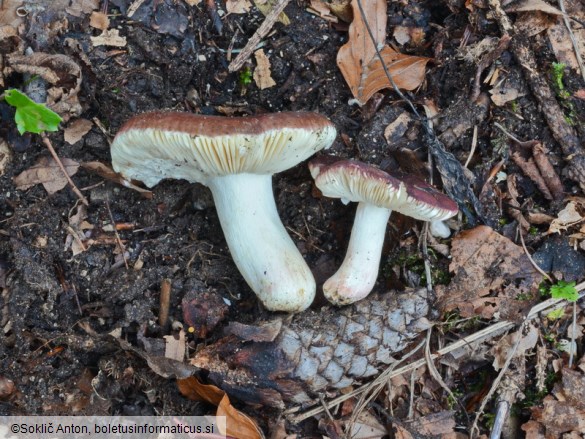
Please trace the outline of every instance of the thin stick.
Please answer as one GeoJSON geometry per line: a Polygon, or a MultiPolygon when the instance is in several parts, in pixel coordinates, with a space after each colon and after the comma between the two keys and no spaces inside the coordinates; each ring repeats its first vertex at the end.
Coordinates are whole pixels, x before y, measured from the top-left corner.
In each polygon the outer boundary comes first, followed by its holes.
{"type": "Polygon", "coordinates": [[[71,188],[80,200],[85,206],[89,206],[89,202],[76,186],[68,174],[63,164],[57,154],[50,141],[47,137],[43,135],[42,140],[45,145],[48,149],[56,163],[57,163],[63,174],[67,180],[71,188]]]}
{"type": "Polygon", "coordinates": [[[476,146],[477,146],[478,134],[478,126],[476,125],[475,124],[474,128],[472,140],[471,149],[468,157],[464,165],[465,168],[467,168],[475,152],[476,146]]]}
{"type": "Polygon", "coordinates": [[[290,1],[291,0],[279,0],[266,17],[254,34],[248,41],[245,46],[235,59],[229,64],[228,69],[229,72],[233,72],[239,70],[245,63],[254,51],[262,38],[267,35],[283,11],[290,1]]]}
{"type": "Polygon", "coordinates": [[[522,231],[520,227],[519,226],[517,230],[520,237],[520,239],[521,243],[526,255],[533,266],[537,271],[545,277],[548,281],[552,283],[553,281],[549,275],[543,270],[539,267],[539,266],[534,260],[528,251],[525,244],[523,237],[522,231]]]}
{"type": "Polygon", "coordinates": [[[574,353],[575,349],[573,348],[577,346],[575,341],[576,337],[576,302],[573,302],[573,305],[572,310],[573,314],[571,336],[570,352],[568,366],[570,368],[572,368],[574,353]]]}
{"type": "Polygon", "coordinates": [[[563,13],[563,17],[564,23],[568,31],[574,50],[576,59],[580,68],[581,74],[584,81],[585,81],[585,67],[580,53],[580,49],[570,24],[569,19],[566,13],[564,2],[564,0],[559,0],[559,8],[563,13]]]}
{"type": "Polygon", "coordinates": [[[168,321],[170,307],[171,287],[171,280],[166,278],[162,280],[160,290],[160,302],[159,319],[159,325],[164,328],[168,321]]]}
{"type": "Polygon", "coordinates": [[[111,211],[109,203],[109,199],[106,199],[106,205],[111,223],[114,230],[115,235],[117,244],[121,252],[124,262],[126,269],[129,269],[126,253],[125,247],[120,238],[113,215],[111,211]]]}
{"type": "Polygon", "coordinates": [[[519,345],[522,340],[522,328],[515,333],[518,334],[518,338],[511,350],[508,354],[505,362],[500,372],[494,381],[487,395],[483,399],[479,409],[476,414],[473,424],[470,431],[470,438],[472,439],[474,437],[474,433],[479,431],[477,424],[487,404],[491,399],[498,387],[505,374],[508,370],[512,360],[514,357],[519,345]]]}

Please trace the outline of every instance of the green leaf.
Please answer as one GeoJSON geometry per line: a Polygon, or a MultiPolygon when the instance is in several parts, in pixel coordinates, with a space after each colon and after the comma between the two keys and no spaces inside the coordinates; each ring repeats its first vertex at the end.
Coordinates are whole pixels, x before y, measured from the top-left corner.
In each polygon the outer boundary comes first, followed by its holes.
{"type": "Polygon", "coordinates": [[[552,321],[560,319],[562,317],[563,317],[565,311],[564,308],[560,308],[556,310],[550,312],[546,315],[547,319],[552,321]]]}
{"type": "Polygon", "coordinates": [[[576,282],[570,282],[558,281],[557,284],[550,287],[551,297],[557,299],[566,299],[567,301],[574,302],[580,297],[575,287],[576,282]]]}
{"type": "Polygon", "coordinates": [[[62,119],[58,114],[49,109],[43,104],[36,103],[27,96],[16,89],[10,89],[5,91],[4,95],[7,103],[16,108],[15,120],[18,130],[21,135],[26,132],[37,133],[41,133],[45,131],[58,131],[58,126],[62,119]]]}

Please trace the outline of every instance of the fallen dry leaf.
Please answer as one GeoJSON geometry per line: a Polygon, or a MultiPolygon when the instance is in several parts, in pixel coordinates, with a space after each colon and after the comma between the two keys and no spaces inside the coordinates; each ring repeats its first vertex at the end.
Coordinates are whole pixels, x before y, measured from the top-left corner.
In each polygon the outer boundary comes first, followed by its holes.
{"type": "Polygon", "coordinates": [[[5,26],[9,26],[15,29],[23,22],[24,18],[17,14],[17,9],[23,5],[23,0],[4,0],[0,9],[0,28],[5,26]]]}
{"type": "Polygon", "coordinates": [[[226,11],[230,14],[241,14],[249,12],[252,5],[249,0],[226,0],[226,11]]]}
{"type": "MultiPolygon", "coordinates": [[[[64,188],[69,183],[57,163],[52,158],[46,157],[42,157],[35,166],[24,171],[14,178],[14,182],[19,190],[24,190],[41,183],[49,194],[53,194],[64,188]]],[[[65,168],[69,176],[74,176],[79,167],[79,163],[67,158],[62,158],[61,161],[65,168]]]]}
{"type": "Polygon", "coordinates": [[[101,12],[92,12],[91,16],[90,17],[90,23],[89,23],[91,27],[104,31],[108,29],[110,21],[109,20],[108,15],[101,12]]]}
{"type": "Polygon", "coordinates": [[[80,118],[75,120],[68,125],[64,130],[64,140],[71,145],[75,144],[85,136],[89,131],[93,125],[91,121],[84,119],[80,118]]]}
{"type": "Polygon", "coordinates": [[[322,0],[310,0],[310,10],[318,15],[322,18],[331,22],[337,23],[338,21],[337,17],[333,14],[331,10],[326,3],[322,0]]]}
{"type": "MultiPolygon", "coordinates": [[[[339,51],[337,57],[337,63],[356,100],[363,106],[371,96],[378,91],[392,86],[376,53],[376,49],[364,24],[364,18],[368,22],[378,46],[382,46],[385,42],[387,15],[387,2],[383,0],[373,0],[364,4],[366,17],[361,16],[357,1],[353,0],[352,3],[354,19],[349,28],[349,41],[339,51]]],[[[385,44],[380,50],[381,56],[396,86],[401,89],[412,90],[418,87],[423,82],[425,75],[425,67],[430,58],[419,57],[400,54],[385,44]]]]}
{"type": "MultiPolygon", "coordinates": [[[[579,63],[575,54],[575,49],[571,40],[571,36],[563,19],[558,17],[554,24],[547,29],[547,35],[557,61],[576,71],[580,70],[579,63]]],[[[585,4],[579,0],[565,0],[565,7],[567,14],[573,20],[581,22],[585,21],[585,4]]],[[[581,58],[585,57],[585,27],[572,25],[572,30],[579,54],[581,58]]]]}
{"type": "Polygon", "coordinates": [[[254,69],[253,78],[256,84],[260,89],[264,89],[272,87],[277,83],[271,78],[270,64],[269,59],[261,48],[254,53],[257,65],[258,66],[254,69]]]}
{"type": "Polygon", "coordinates": [[[538,11],[554,15],[562,15],[561,11],[542,0],[521,0],[508,5],[505,9],[506,12],[531,12],[538,11]]]}
{"type": "Polygon", "coordinates": [[[65,242],[65,251],[71,249],[73,256],[75,256],[87,250],[89,247],[86,242],[85,230],[90,230],[94,228],[87,220],[87,207],[81,203],[74,214],[70,216],[68,222],[69,224],[65,227],[68,233],[65,242]]]}
{"type": "Polygon", "coordinates": [[[571,226],[576,224],[584,220],[584,219],[581,215],[577,210],[577,205],[574,201],[570,201],[564,209],[559,212],[557,218],[552,221],[549,227],[548,233],[559,233],[563,230],[565,230],[571,226]]]}
{"type": "Polygon", "coordinates": [[[355,439],[373,439],[387,437],[388,431],[381,422],[368,411],[362,411],[358,416],[354,423],[351,424],[347,423],[349,432],[348,437],[355,439]]]}
{"type": "Polygon", "coordinates": [[[218,406],[216,416],[225,416],[227,429],[220,434],[236,437],[240,439],[260,439],[264,437],[260,429],[252,419],[232,406],[228,396],[225,392],[215,386],[202,384],[194,376],[189,378],[177,380],[177,384],[180,392],[186,397],[192,400],[200,401],[204,401],[218,406]]]}
{"type": "Polygon", "coordinates": [[[512,87],[506,86],[505,81],[502,81],[495,87],[490,90],[491,99],[494,104],[499,107],[503,106],[507,103],[515,100],[519,97],[524,96],[524,93],[520,93],[516,88],[512,87]]]}
{"type": "Polygon", "coordinates": [[[532,298],[542,280],[542,276],[532,265],[522,248],[487,226],[481,226],[462,232],[452,239],[452,261],[449,267],[454,276],[449,286],[437,286],[438,301],[440,308],[444,312],[458,308],[462,318],[478,315],[490,319],[498,310],[501,318],[514,321],[522,317],[521,311],[530,306],[532,298]]]}
{"type": "Polygon", "coordinates": [[[492,348],[490,353],[494,356],[493,366],[496,371],[500,370],[504,365],[512,348],[518,341],[518,337],[522,337],[516,349],[514,357],[521,358],[525,355],[525,352],[534,348],[538,340],[539,335],[539,331],[534,325],[530,325],[527,335],[522,335],[522,330],[516,331],[505,336],[492,348]]]}
{"type": "Polygon", "coordinates": [[[99,46],[125,47],[127,43],[126,37],[119,35],[119,29],[110,29],[103,32],[98,36],[95,37],[91,36],[90,39],[94,47],[99,46]]]}

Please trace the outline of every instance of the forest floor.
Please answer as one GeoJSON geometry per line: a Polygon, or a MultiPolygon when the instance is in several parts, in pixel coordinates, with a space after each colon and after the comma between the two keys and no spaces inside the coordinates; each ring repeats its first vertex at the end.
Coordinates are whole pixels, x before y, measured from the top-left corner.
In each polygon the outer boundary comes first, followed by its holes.
{"type": "MultiPolygon", "coordinates": [[[[276,21],[236,71],[228,69],[270,12],[272,2],[239,0],[62,0],[48,1],[0,0],[0,88],[20,90],[38,102],[44,102],[63,118],[59,131],[46,134],[82,196],[73,192],[39,134],[18,133],[12,107],[0,100],[0,414],[198,415],[214,413],[218,400],[201,395],[202,384],[219,385],[236,408],[230,434],[237,437],[457,437],[489,433],[503,419],[506,437],[576,437],[585,431],[584,305],[579,296],[585,270],[585,74],[578,62],[585,54],[585,7],[577,0],[561,2],[480,0],[402,1],[364,0],[362,11],[356,1],[293,0],[285,7],[286,23],[276,21]],[[111,170],[110,144],[120,127],[132,116],[157,109],[236,117],[284,111],[314,111],[330,118],[339,134],[327,154],[366,162],[386,171],[411,173],[432,182],[458,202],[461,213],[447,222],[453,234],[447,239],[431,237],[423,223],[394,213],[388,226],[379,274],[373,295],[360,306],[330,307],[320,291],[310,310],[291,317],[265,311],[232,262],[208,188],[178,180],[165,180],[149,191],[139,184],[130,187],[111,170]],[[352,350],[354,363],[343,370],[344,386],[316,383],[326,367],[320,356],[313,374],[304,373],[319,349],[327,347],[323,333],[352,350]],[[360,314],[375,316],[377,305],[403,311],[399,342],[376,336],[360,314]],[[311,335],[297,357],[284,355],[281,343],[287,333],[304,340],[308,330],[311,335]],[[368,26],[404,96],[393,91],[371,42],[368,26]],[[336,327],[342,317],[372,331],[359,339],[336,327]],[[506,416],[495,417],[499,400],[513,407],[506,416]],[[462,339],[466,342],[439,357],[430,356],[462,339]],[[384,386],[364,388],[382,375],[384,386]],[[333,400],[354,391],[357,395],[340,403],[333,400]],[[371,395],[369,404],[360,404],[360,395],[371,395]],[[424,296],[424,306],[407,307],[424,296]],[[575,49],[566,26],[574,31],[575,49]],[[403,375],[390,372],[406,366],[403,375]],[[301,416],[315,406],[315,414],[301,416]]],[[[276,202],[283,222],[321,286],[343,261],[356,206],[321,196],[305,162],[272,178],[276,202]]],[[[380,319],[384,332],[390,318],[387,309],[380,319]]]]}

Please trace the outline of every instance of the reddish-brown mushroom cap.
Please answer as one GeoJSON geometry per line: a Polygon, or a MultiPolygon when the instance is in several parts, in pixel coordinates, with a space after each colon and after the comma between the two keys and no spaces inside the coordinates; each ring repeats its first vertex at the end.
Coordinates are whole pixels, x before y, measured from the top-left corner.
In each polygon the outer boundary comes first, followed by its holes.
{"type": "Polygon", "coordinates": [[[458,206],[454,201],[423,180],[411,175],[392,175],[373,166],[361,162],[350,160],[336,160],[327,155],[311,160],[309,167],[316,185],[326,197],[339,198],[345,201],[361,202],[393,210],[416,219],[427,221],[443,220],[454,216],[458,211],[458,206]]]}

